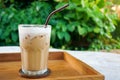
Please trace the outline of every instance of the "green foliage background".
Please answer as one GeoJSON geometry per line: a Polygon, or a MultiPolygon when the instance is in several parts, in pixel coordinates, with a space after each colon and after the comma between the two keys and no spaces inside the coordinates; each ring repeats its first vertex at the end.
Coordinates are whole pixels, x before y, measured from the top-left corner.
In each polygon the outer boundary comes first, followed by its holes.
{"type": "Polygon", "coordinates": [[[30,0],[29,2],[22,0],[1,0],[0,3],[0,45],[19,45],[18,32],[18,25],[21,24],[44,24],[46,19],[50,12],[54,11],[53,10],[58,8],[69,2],[70,6],[64,10],[54,15],[50,20],[49,24],[52,25],[51,42],[51,46],[56,48],[80,50],[86,50],[90,49],[92,50],[107,49],[120,48],[119,40],[120,39],[116,40],[112,37],[112,33],[114,32],[117,24],[116,19],[117,21],[117,17],[113,12],[112,14],[108,7],[110,7],[112,3],[108,2],[104,2],[104,0],[69,0],[71,1],[63,0],[37,0],[30,0]]]}

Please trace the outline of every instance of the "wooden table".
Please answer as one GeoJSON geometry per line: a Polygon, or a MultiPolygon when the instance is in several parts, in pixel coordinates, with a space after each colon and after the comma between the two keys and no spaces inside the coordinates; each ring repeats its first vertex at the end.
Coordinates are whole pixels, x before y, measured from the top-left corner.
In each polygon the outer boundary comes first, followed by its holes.
{"type": "MultiPolygon", "coordinates": [[[[116,54],[104,52],[100,52],[84,51],[72,51],[64,50],[73,56],[80,60],[81,60],[89,65],[98,71],[105,76],[105,80],[120,80],[120,54],[116,54]]],[[[6,46],[8,47],[0,47],[0,53],[16,52],[20,52],[20,48],[17,46],[12,46],[14,47],[10,46],[6,46]]],[[[50,51],[63,51],[63,50],[55,49],[50,49],[50,51]]]]}

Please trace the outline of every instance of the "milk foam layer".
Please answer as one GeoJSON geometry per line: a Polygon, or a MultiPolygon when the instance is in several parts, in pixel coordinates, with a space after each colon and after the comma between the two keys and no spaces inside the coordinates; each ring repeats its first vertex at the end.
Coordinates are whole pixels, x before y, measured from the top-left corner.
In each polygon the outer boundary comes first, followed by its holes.
{"type": "Polygon", "coordinates": [[[51,31],[51,26],[49,24],[46,29],[45,27],[44,29],[44,25],[29,25],[25,24],[27,25],[19,25],[20,35],[19,35],[21,39],[22,37],[22,40],[25,36],[29,34],[30,35],[32,35],[30,37],[32,38],[37,35],[42,34],[46,34],[50,35],[51,31]]]}

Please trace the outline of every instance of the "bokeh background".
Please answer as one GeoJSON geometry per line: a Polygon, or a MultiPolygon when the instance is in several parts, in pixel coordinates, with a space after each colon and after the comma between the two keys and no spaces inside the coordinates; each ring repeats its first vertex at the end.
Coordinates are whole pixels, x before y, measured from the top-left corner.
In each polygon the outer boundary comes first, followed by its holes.
{"type": "Polygon", "coordinates": [[[28,0],[30,1],[24,0],[0,0],[0,46],[19,46],[18,27],[19,24],[44,24],[46,19],[50,12],[62,6],[67,3],[71,4],[67,8],[51,17],[49,24],[52,25],[51,42],[51,47],[54,48],[66,49],[75,50],[105,50],[116,49],[120,49],[120,8],[119,3],[120,5],[120,0],[28,0]]]}

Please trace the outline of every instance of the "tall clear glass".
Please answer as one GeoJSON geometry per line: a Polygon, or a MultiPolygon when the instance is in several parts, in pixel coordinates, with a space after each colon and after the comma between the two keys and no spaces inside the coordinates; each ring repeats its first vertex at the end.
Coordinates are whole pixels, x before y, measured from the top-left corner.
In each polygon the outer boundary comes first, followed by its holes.
{"type": "Polygon", "coordinates": [[[22,68],[20,71],[21,75],[24,77],[43,77],[48,75],[49,74],[49,70],[47,65],[48,61],[49,49],[50,41],[51,27],[49,24],[45,29],[44,25],[35,25],[25,24],[21,24],[21,26],[20,24],[18,28],[19,30],[19,41],[21,50],[21,54],[22,68]]]}

